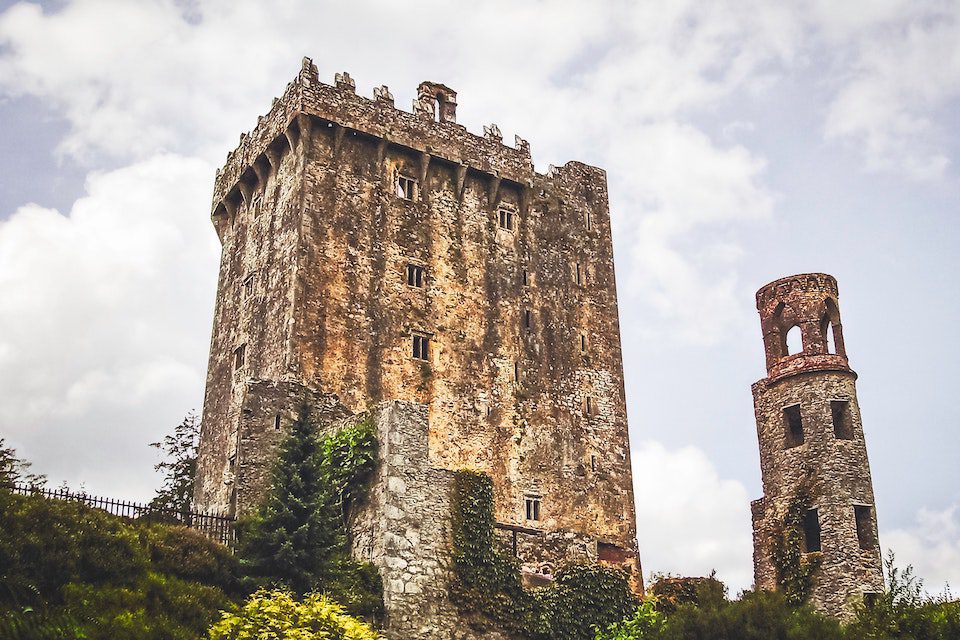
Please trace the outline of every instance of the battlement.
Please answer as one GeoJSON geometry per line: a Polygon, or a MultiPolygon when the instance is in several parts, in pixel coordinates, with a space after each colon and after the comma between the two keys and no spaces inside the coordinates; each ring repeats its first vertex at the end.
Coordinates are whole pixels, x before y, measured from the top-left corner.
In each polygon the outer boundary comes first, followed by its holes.
{"type": "MultiPolygon", "coordinates": [[[[514,147],[504,144],[501,132],[495,124],[485,126],[483,135],[477,135],[456,123],[456,92],[442,84],[427,82],[420,83],[411,113],[398,109],[388,86],[375,87],[373,98],[357,95],[355,82],[348,73],[338,73],[332,86],[319,81],[317,66],[308,58],[304,58],[300,73],[286,88],[281,97],[275,99],[268,114],[259,117],[257,125],[251,132],[241,134],[238,147],[228,154],[225,164],[217,173],[212,214],[232,213],[246,194],[262,181],[286,149],[295,148],[304,132],[315,126],[337,128],[355,135],[362,135],[473,171],[489,175],[493,179],[530,187],[538,178],[550,181],[558,170],[552,166],[545,176],[534,171],[529,143],[516,135],[514,147]]],[[[603,177],[602,170],[579,163],[567,163],[596,173],[603,177]]]]}

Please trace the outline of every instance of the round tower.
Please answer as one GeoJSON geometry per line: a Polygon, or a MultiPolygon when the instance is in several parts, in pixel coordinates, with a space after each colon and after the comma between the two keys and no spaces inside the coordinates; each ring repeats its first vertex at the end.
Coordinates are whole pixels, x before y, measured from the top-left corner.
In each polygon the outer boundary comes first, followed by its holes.
{"type": "Polygon", "coordinates": [[[777,280],[761,288],[756,295],[765,348],[767,376],[752,386],[760,452],[763,497],[752,504],[756,588],[784,590],[793,599],[806,599],[821,611],[837,618],[849,617],[854,604],[883,590],[883,577],[872,484],[855,384],[857,376],[848,363],[840,317],[836,279],[826,274],[803,274],[777,280]]]}

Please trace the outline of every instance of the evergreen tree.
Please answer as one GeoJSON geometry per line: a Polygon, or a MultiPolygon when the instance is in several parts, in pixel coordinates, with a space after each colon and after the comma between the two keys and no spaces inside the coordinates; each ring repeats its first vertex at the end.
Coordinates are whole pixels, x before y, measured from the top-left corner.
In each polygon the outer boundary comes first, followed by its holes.
{"type": "Polygon", "coordinates": [[[196,472],[199,440],[200,422],[195,413],[190,412],[175,429],[173,434],[165,436],[163,442],[150,443],[150,446],[163,450],[167,458],[155,465],[155,470],[163,472],[164,476],[163,483],[150,503],[151,507],[179,512],[190,512],[192,504],[196,472]]]}
{"type": "Polygon", "coordinates": [[[23,484],[33,487],[43,487],[46,483],[46,475],[30,473],[31,463],[18,457],[15,449],[11,447],[6,447],[4,439],[0,437],[0,486],[5,485],[23,484]]]}
{"type": "Polygon", "coordinates": [[[308,592],[321,582],[332,559],[345,547],[337,498],[322,474],[322,450],[307,406],[302,406],[289,436],[282,444],[274,471],[271,491],[257,514],[241,528],[239,555],[244,572],[252,586],[282,585],[301,595],[308,592]]]}

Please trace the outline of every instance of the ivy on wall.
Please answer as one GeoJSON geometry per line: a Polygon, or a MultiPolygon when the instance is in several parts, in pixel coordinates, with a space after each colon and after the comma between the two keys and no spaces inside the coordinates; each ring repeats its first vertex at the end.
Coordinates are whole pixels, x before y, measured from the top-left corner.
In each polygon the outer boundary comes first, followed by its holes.
{"type": "Polygon", "coordinates": [[[808,476],[798,487],[789,501],[783,518],[774,529],[772,537],[772,555],[778,586],[783,592],[788,603],[795,606],[803,605],[809,598],[814,585],[814,576],[822,561],[821,553],[804,553],[803,519],[808,510],[813,508],[812,479],[808,476]]]}
{"type": "Polygon", "coordinates": [[[629,587],[627,575],[622,571],[597,565],[570,565],[562,568],[551,585],[537,589],[526,589],[521,582],[521,568],[518,559],[499,552],[494,541],[493,491],[491,477],[479,472],[462,471],[456,474],[454,486],[453,518],[453,578],[450,586],[451,598],[465,617],[478,627],[495,626],[506,632],[533,640],[594,640],[596,628],[604,628],[631,615],[639,603],[629,587]]]}

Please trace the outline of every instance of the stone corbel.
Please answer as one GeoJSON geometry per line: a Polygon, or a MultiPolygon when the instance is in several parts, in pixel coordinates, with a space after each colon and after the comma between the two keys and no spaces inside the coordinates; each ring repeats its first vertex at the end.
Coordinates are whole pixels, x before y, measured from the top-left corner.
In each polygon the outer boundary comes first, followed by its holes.
{"type": "Polygon", "coordinates": [[[490,181],[488,195],[488,199],[491,207],[495,207],[498,202],[501,180],[500,176],[496,175],[492,175],[490,181]]]}
{"type": "Polygon", "coordinates": [[[377,158],[378,164],[382,164],[386,154],[387,144],[388,144],[387,140],[381,138],[378,142],[377,147],[377,158]]]}
{"type": "Polygon", "coordinates": [[[427,175],[431,159],[431,155],[429,153],[421,152],[419,157],[420,163],[420,171],[419,180],[421,187],[421,192],[423,192],[423,188],[426,184],[427,175]]]}
{"type": "Polygon", "coordinates": [[[463,164],[459,164],[456,168],[456,190],[458,201],[462,201],[464,194],[465,184],[465,180],[467,172],[467,166],[463,164]]]}

